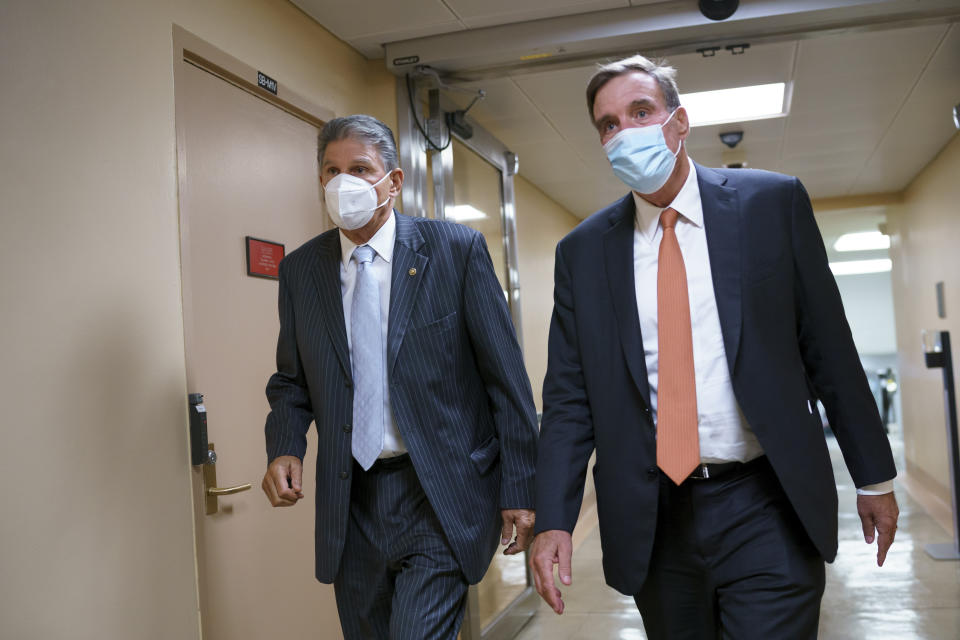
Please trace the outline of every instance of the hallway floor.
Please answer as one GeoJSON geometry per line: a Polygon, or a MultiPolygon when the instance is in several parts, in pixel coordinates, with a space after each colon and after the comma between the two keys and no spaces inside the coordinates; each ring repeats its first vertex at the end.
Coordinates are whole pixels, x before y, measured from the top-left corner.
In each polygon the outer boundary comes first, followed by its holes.
{"type": "MultiPolygon", "coordinates": [[[[839,554],[836,562],[827,566],[827,583],[821,610],[820,637],[829,640],[916,640],[957,640],[960,636],[960,562],[934,561],[923,550],[925,543],[949,541],[950,535],[898,485],[897,492],[901,513],[896,539],[882,568],[876,566],[876,547],[865,545],[855,503],[855,489],[845,468],[836,441],[830,438],[829,443],[839,490],[840,510],[839,554]]],[[[640,618],[632,599],[621,595],[605,585],[602,574],[599,532],[595,527],[573,556],[573,586],[563,589],[566,612],[559,617],[542,602],[537,613],[517,636],[515,640],[638,640],[646,638],[640,618]]]]}

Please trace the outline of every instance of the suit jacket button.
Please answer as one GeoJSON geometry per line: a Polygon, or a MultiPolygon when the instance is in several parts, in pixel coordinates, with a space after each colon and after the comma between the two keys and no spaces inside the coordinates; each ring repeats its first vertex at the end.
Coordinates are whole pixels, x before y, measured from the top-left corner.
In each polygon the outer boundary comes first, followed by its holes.
{"type": "Polygon", "coordinates": [[[352,382],[349,380],[345,380],[344,382],[344,386],[347,388],[351,388],[352,386],[352,382]]]}
{"type": "Polygon", "coordinates": [[[349,424],[345,424],[343,427],[343,431],[347,433],[350,433],[352,430],[352,426],[349,424]]]}
{"type": "Polygon", "coordinates": [[[346,471],[341,471],[340,474],[340,478],[342,479],[346,479],[349,477],[349,473],[346,471]]]}
{"type": "Polygon", "coordinates": [[[655,467],[651,467],[647,469],[648,478],[649,477],[652,479],[657,478],[659,474],[658,473],[658,469],[655,467]]]}

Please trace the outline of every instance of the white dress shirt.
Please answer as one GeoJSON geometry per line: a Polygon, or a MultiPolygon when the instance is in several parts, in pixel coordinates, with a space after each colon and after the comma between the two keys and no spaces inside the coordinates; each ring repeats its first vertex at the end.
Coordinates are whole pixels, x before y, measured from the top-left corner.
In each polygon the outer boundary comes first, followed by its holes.
{"type": "MultiPolygon", "coordinates": [[[[379,284],[380,292],[382,345],[383,349],[383,362],[388,364],[388,330],[392,269],[391,265],[396,237],[396,216],[392,211],[388,219],[367,243],[375,252],[374,259],[368,267],[379,284]]],[[[357,271],[357,264],[352,258],[353,252],[357,245],[347,238],[342,231],[339,231],[342,256],[340,271],[342,300],[348,343],[352,359],[351,311],[357,271]]],[[[391,410],[387,369],[385,365],[383,373],[384,430],[383,449],[379,457],[384,458],[396,456],[406,452],[406,447],[398,430],[391,410]]]]}
{"type": "MultiPolygon", "coordinates": [[[[764,454],[763,449],[750,427],[737,402],[730,377],[714,290],[700,194],[695,166],[690,162],[690,170],[683,186],[669,207],[679,212],[676,233],[686,269],[692,329],[698,420],[698,429],[701,461],[706,463],[745,462],[764,454]]],[[[634,243],[634,263],[636,296],[654,419],[656,420],[658,378],[658,341],[657,280],[659,247],[662,237],[660,218],[662,209],[647,202],[634,192],[636,209],[634,243]]],[[[893,490],[891,481],[858,489],[859,493],[871,494],[886,493],[893,490]]]]}

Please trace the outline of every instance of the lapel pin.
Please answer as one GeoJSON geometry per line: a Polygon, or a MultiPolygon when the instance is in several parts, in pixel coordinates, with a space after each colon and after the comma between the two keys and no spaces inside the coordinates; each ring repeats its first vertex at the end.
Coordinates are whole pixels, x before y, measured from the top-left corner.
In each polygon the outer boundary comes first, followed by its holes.
{"type": "Polygon", "coordinates": [[[417,273],[417,269],[415,268],[410,268],[408,272],[409,275],[411,276],[415,276],[417,273]]]}

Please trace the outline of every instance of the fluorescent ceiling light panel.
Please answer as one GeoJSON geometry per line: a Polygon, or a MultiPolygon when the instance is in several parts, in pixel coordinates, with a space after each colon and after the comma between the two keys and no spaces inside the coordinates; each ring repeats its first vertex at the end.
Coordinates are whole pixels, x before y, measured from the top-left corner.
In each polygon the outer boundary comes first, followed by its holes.
{"type": "Polygon", "coordinates": [[[839,252],[858,251],[889,249],[890,245],[890,237],[878,231],[850,233],[841,235],[834,244],[834,249],[839,252]]]}
{"type": "Polygon", "coordinates": [[[681,104],[685,107],[692,127],[785,116],[787,111],[784,98],[786,89],[786,83],[777,83],[691,93],[679,95],[681,104]]]}
{"type": "Polygon", "coordinates": [[[457,205],[446,209],[446,217],[450,220],[459,222],[472,221],[488,218],[487,214],[470,205],[457,205]]]}
{"type": "Polygon", "coordinates": [[[891,271],[892,267],[892,260],[888,258],[883,259],[834,262],[829,263],[830,268],[835,276],[848,275],[856,275],[887,272],[891,271]]]}

